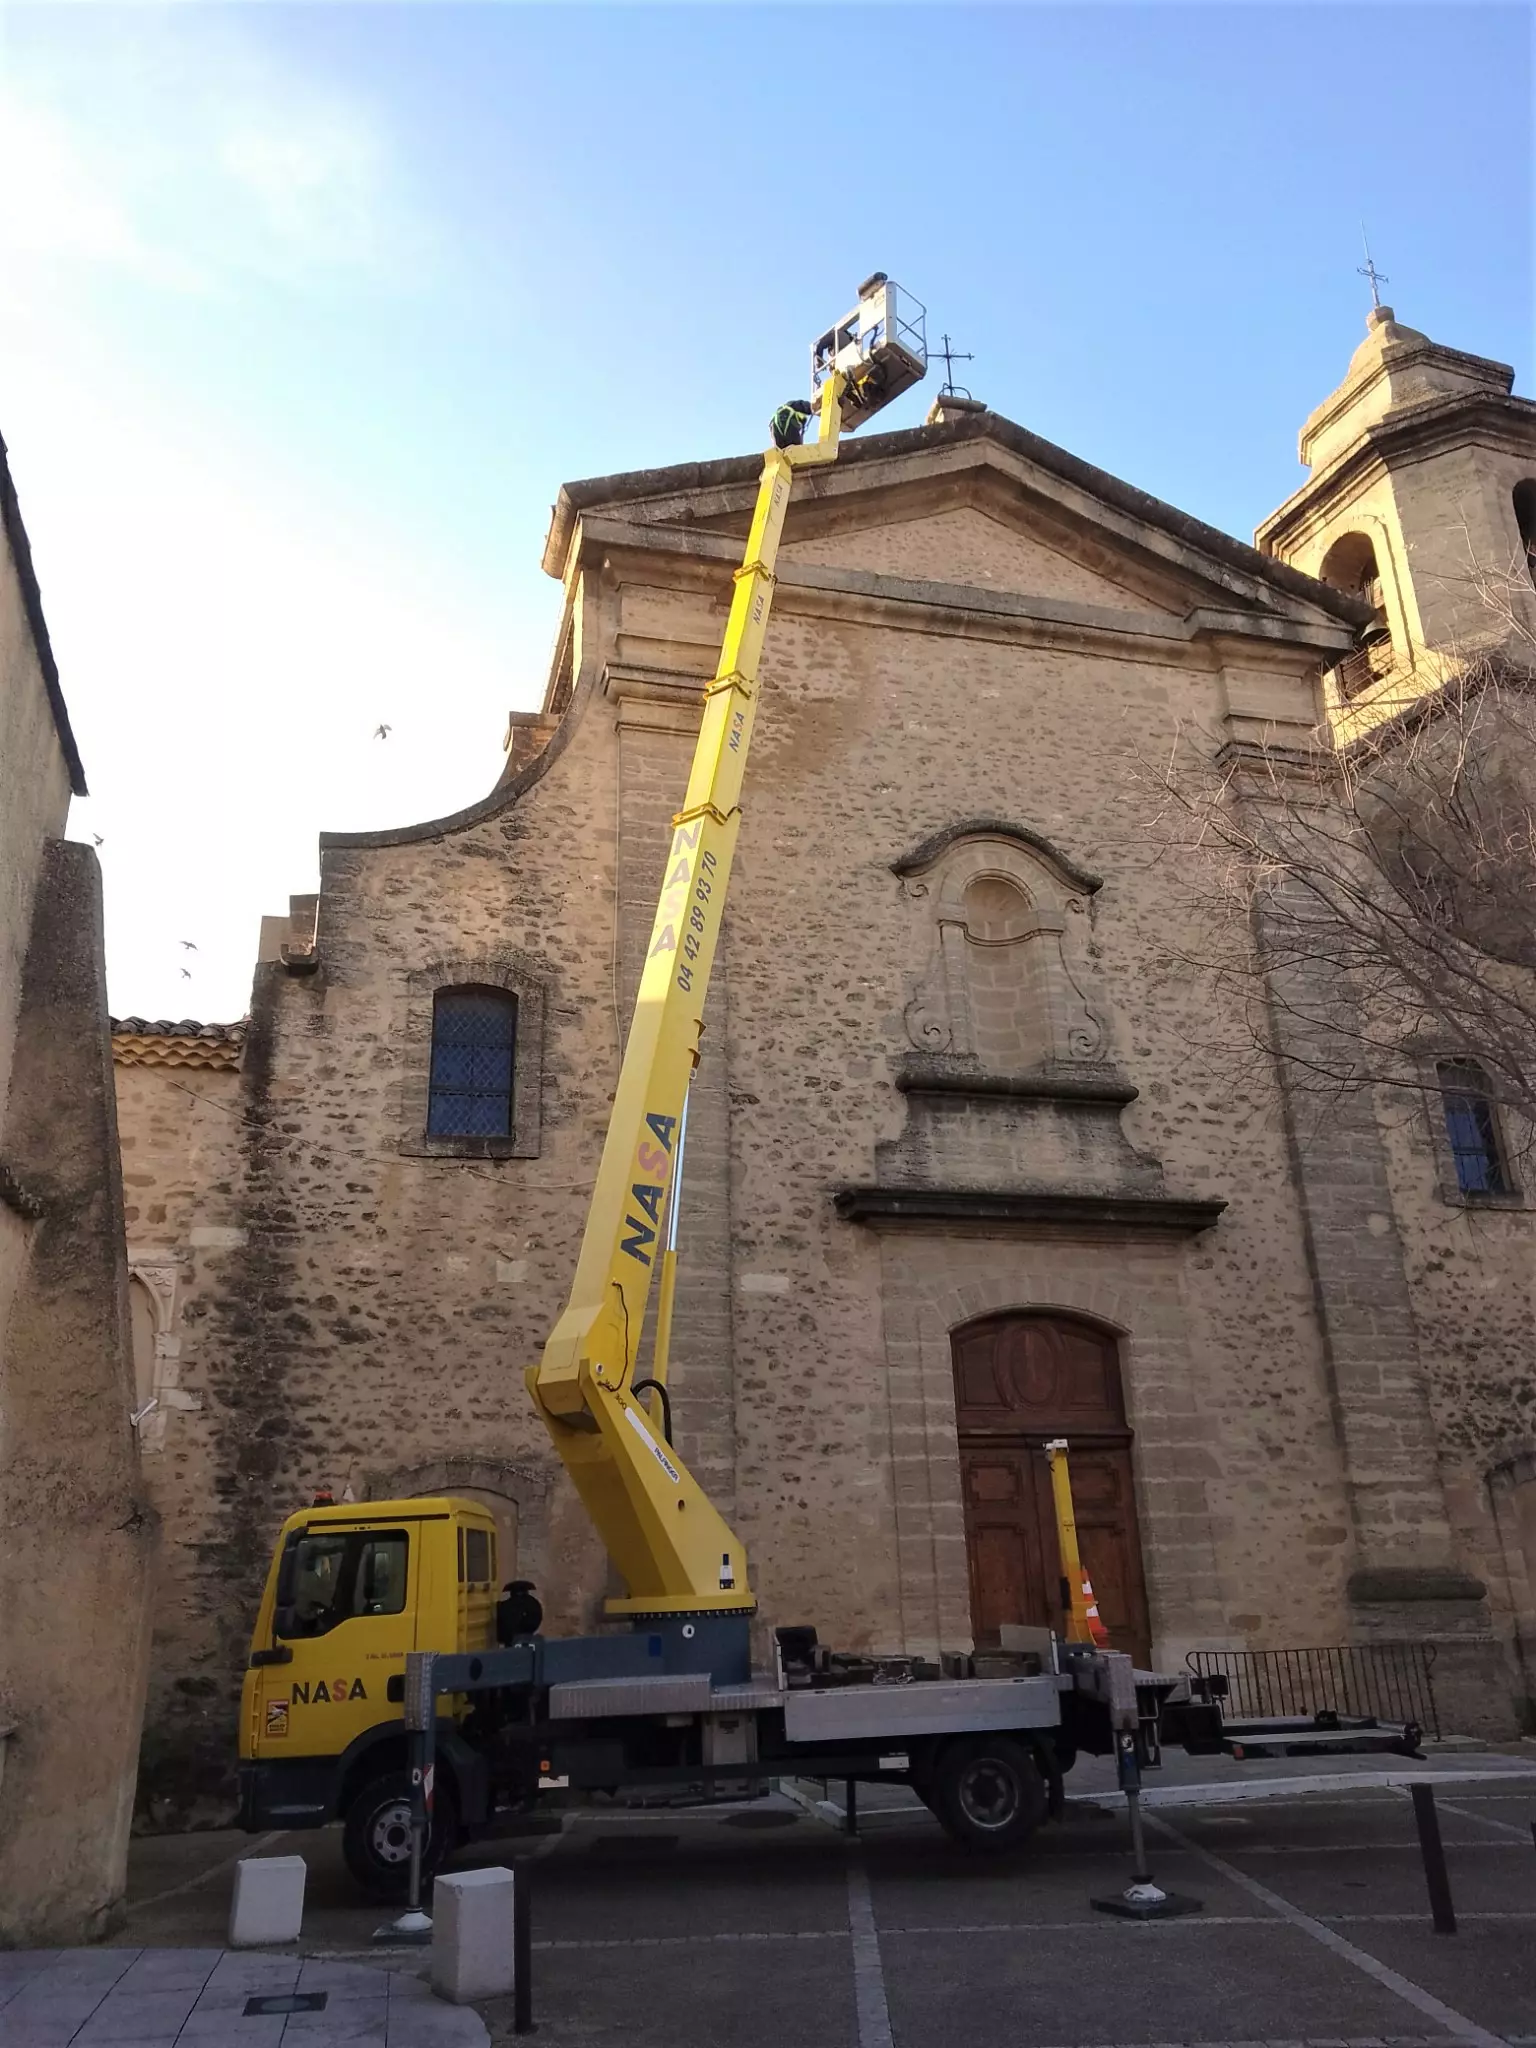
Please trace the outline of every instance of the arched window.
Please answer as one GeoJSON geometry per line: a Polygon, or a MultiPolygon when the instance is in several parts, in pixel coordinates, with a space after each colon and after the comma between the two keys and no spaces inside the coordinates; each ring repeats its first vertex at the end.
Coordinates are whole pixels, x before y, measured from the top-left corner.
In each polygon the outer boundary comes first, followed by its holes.
{"type": "Polygon", "coordinates": [[[1335,672],[1341,695],[1348,701],[1392,670],[1394,659],[1379,568],[1371,539],[1363,533],[1353,532],[1341,536],[1330,547],[1318,571],[1320,580],[1371,605],[1375,616],[1371,625],[1365,629],[1360,647],[1343,661],[1335,672]]]}
{"type": "Polygon", "coordinates": [[[1532,581],[1536,585],[1536,479],[1525,479],[1513,490],[1513,501],[1526,567],[1532,581]]]}
{"type": "Polygon", "coordinates": [[[136,1273],[129,1280],[130,1324],[134,1373],[134,1413],[147,1411],[155,1393],[157,1318],[155,1300],[149,1288],[136,1273]]]}
{"type": "Polygon", "coordinates": [[[485,987],[456,987],[438,990],[434,998],[427,1129],[428,1137],[509,1137],[512,1129],[512,1098],[517,1015],[517,998],[503,990],[485,987]]]}
{"type": "Polygon", "coordinates": [[[1510,1182],[1502,1148],[1494,1103],[1490,1096],[1485,1075],[1474,1060],[1440,1061],[1437,1067],[1446,1128],[1460,1191],[1465,1196],[1509,1194],[1510,1182]]]}

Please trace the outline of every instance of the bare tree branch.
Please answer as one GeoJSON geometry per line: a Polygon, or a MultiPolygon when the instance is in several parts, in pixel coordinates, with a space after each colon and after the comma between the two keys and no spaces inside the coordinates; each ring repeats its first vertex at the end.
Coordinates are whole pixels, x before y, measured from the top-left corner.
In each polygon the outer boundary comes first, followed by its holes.
{"type": "Polygon", "coordinates": [[[1320,728],[1307,744],[1225,745],[1208,729],[1183,728],[1163,759],[1136,762],[1129,795],[1135,837],[1149,862],[1174,861],[1194,919],[1167,943],[1165,968],[1209,992],[1207,1052],[1261,1053],[1284,1064],[1294,1084],[1323,1096],[1370,1086],[1419,1095],[1437,1088],[1437,1059],[1473,1061],[1486,1079],[1487,1094],[1511,1113],[1513,1142],[1536,1126],[1536,644],[1528,625],[1525,563],[1469,576],[1488,624],[1468,654],[1430,657],[1398,672],[1399,688],[1372,698],[1374,721],[1340,720],[1341,737],[1320,728]]]}

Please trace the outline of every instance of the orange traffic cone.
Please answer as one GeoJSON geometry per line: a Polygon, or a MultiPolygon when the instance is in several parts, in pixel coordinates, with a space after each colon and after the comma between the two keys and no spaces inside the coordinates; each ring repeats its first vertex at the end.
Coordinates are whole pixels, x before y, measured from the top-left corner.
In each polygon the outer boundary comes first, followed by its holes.
{"type": "Polygon", "coordinates": [[[1082,1579],[1082,1588],[1090,1637],[1096,1648],[1105,1649],[1110,1648],[1110,1639],[1100,1617],[1090,1579],[1085,1570],[1082,1579]]]}

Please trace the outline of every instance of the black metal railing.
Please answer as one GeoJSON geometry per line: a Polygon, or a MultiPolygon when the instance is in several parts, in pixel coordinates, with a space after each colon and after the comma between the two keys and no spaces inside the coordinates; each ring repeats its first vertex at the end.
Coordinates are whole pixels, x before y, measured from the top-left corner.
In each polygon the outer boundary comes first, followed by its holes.
{"type": "Polygon", "coordinates": [[[1228,1682],[1222,1710],[1229,1721],[1336,1713],[1391,1722],[1411,1722],[1436,1739],[1441,1734],[1432,1685],[1433,1644],[1385,1643],[1324,1648],[1257,1650],[1191,1650],[1186,1661],[1196,1681],[1218,1677],[1228,1682]]]}

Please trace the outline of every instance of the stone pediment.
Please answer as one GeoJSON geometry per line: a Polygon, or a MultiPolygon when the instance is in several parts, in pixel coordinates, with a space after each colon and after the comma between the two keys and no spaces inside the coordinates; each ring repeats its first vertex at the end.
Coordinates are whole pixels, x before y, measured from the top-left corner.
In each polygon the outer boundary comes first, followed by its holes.
{"type": "Polygon", "coordinates": [[[1068,541],[1055,545],[1041,533],[968,503],[877,524],[836,528],[786,543],[780,559],[786,563],[866,570],[879,574],[990,588],[1114,608],[1165,612],[1180,616],[1189,609],[1193,593],[1148,589],[1145,577],[1116,581],[1113,556],[1098,567],[1068,541]]]}
{"type": "MultiPolygon", "coordinates": [[[[933,591],[973,590],[1120,615],[1185,620],[1199,616],[1241,632],[1245,619],[1262,619],[1269,637],[1286,624],[1335,637],[1362,624],[1358,604],[1078,459],[998,416],[985,413],[845,444],[835,467],[799,478],[780,559],[786,587],[825,574],[845,587],[856,576],[933,591]]],[[[561,576],[585,541],[608,550],[627,545],[722,558],[746,536],[761,458],[744,457],[595,479],[565,487],[556,506],[545,553],[545,570],[561,576]]]]}

